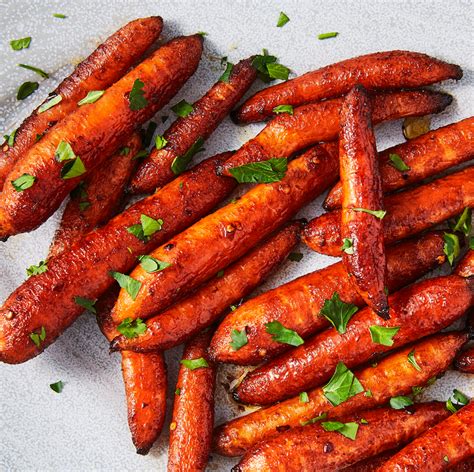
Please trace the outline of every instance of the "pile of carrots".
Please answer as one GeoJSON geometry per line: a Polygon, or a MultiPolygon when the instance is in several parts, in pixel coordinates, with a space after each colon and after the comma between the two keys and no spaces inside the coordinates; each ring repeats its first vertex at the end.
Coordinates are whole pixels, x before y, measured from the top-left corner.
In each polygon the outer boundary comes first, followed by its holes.
{"type": "Polygon", "coordinates": [[[414,137],[378,154],[372,125],[385,121],[440,113],[453,101],[449,95],[420,87],[463,76],[459,67],[419,53],[400,51],[375,53],[343,61],[263,89],[235,108],[254,81],[270,72],[277,59],[266,52],[227,66],[219,80],[194,104],[181,101],[172,108],[178,116],[162,136],[155,136],[151,152],[147,152],[154,129],[138,130],[172,99],[197,68],[203,51],[203,35],[180,37],[154,48],[163,26],[160,16],[131,21],[104,42],[22,124],[0,150],[0,239],[32,230],[46,221],[70,195],[47,259],[28,270],[30,277],[8,297],[0,311],[0,360],[12,364],[24,362],[41,353],[86,310],[93,313],[112,350],[121,352],[130,430],[137,452],[146,455],[164,427],[167,377],[163,351],[186,342],[176,385],[167,470],[204,470],[211,451],[228,456],[243,456],[235,471],[380,470],[471,470],[474,465],[474,404],[457,390],[447,402],[414,403],[413,398],[453,364],[463,372],[474,373],[474,348],[464,348],[474,328],[459,331],[439,332],[468,313],[474,304],[474,256],[470,214],[474,200],[474,117],[414,137]],[[315,252],[343,258],[339,262],[240,303],[291,255],[301,238],[315,252]],[[237,401],[263,408],[214,428],[214,378],[218,364],[257,365],[232,391],[237,401]],[[186,170],[206,139],[229,113],[238,124],[269,120],[263,130],[239,149],[213,156],[186,170]],[[324,214],[307,223],[293,218],[298,211],[328,189],[324,214]],[[257,183],[242,196],[215,210],[240,183],[257,183]],[[455,268],[451,275],[417,280],[446,261],[455,268]],[[130,195],[151,194],[127,206],[130,195]],[[445,231],[431,228],[455,219],[445,231]]]}

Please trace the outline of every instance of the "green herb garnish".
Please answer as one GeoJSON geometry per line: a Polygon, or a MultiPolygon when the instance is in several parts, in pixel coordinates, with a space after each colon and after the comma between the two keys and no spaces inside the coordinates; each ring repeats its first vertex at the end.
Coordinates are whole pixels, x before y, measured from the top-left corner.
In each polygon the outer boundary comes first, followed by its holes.
{"type": "Polygon", "coordinates": [[[406,396],[395,396],[390,399],[390,406],[394,409],[398,410],[403,409],[414,404],[413,400],[410,398],[406,396]]]}
{"type": "Polygon", "coordinates": [[[299,401],[302,403],[308,403],[309,401],[309,397],[307,393],[308,392],[301,392],[299,395],[299,401]]]}
{"type": "Polygon", "coordinates": [[[21,38],[16,40],[12,40],[10,41],[10,45],[13,50],[18,51],[29,47],[31,42],[32,37],[24,37],[26,38],[21,38]]]}
{"type": "Polygon", "coordinates": [[[461,232],[467,237],[470,235],[472,227],[472,212],[470,207],[466,207],[461,214],[453,227],[453,231],[461,232]]]}
{"type": "Polygon", "coordinates": [[[49,78],[49,77],[48,73],[47,73],[41,69],[37,68],[36,67],[24,64],[18,64],[18,66],[23,68],[34,72],[41,76],[43,78],[49,78]]]}
{"type": "Polygon", "coordinates": [[[48,270],[47,262],[43,261],[40,261],[38,265],[32,265],[28,268],[26,269],[27,277],[34,276],[44,273],[48,270]]]}
{"type": "Polygon", "coordinates": [[[415,356],[415,349],[411,350],[407,357],[408,359],[408,361],[416,370],[421,372],[422,370],[422,369],[417,362],[415,356]]]}
{"type": "Polygon", "coordinates": [[[227,83],[229,82],[230,78],[234,65],[233,63],[227,62],[225,71],[223,73],[219,79],[219,81],[227,83]]]}
{"type": "Polygon", "coordinates": [[[87,104],[91,104],[95,102],[101,98],[105,92],[106,91],[100,90],[96,90],[98,91],[89,91],[86,96],[81,100],[78,103],[79,107],[80,106],[87,104]]]}
{"type": "Polygon", "coordinates": [[[41,105],[38,109],[38,113],[42,113],[56,105],[62,101],[62,96],[60,95],[56,95],[41,105]]]}
{"type": "Polygon", "coordinates": [[[342,423],[337,421],[329,421],[327,422],[322,422],[321,425],[325,431],[332,432],[330,431],[335,431],[352,440],[355,440],[359,426],[357,423],[353,422],[346,423],[342,423]]]}
{"type": "Polygon", "coordinates": [[[138,257],[141,266],[145,271],[149,273],[153,273],[161,271],[171,266],[171,263],[159,260],[151,256],[147,255],[143,255],[138,257]]]}
{"type": "Polygon", "coordinates": [[[400,329],[400,327],[385,327],[377,325],[374,325],[369,327],[371,338],[374,343],[380,344],[386,346],[392,346],[394,343],[393,337],[395,336],[400,329]]]}
{"type": "Polygon", "coordinates": [[[134,300],[135,300],[142,285],[140,281],[136,280],[129,276],[125,274],[119,272],[111,271],[110,274],[119,284],[121,288],[123,288],[130,296],[134,300]]]}
{"type": "Polygon", "coordinates": [[[411,169],[402,159],[398,154],[391,154],[393,153],[389,154],[389,160],[390,160],[389,164],[401,172],[408,171],[411,169]]]}
{"type": "Polygon", "coordinates": [[[40,333],[31,332],[30,334],[30,338],[36,346],[38,348],[39,348],[46,337],[46,331],[43,325],[40,330],[40,333]]]}
{"type": "Polygon", "coordinates": [[[27,81],[22,84],[19,88],[17,92],[17,100],[23,100],[33,93],[33,92],[37,90],[39,86],[38,82],[33,82],[27,81]]]}
{"type": "Polygon", "coordinates": [[[33,176],[25,173],[13,181],[11,181],[11,182],[13,186],[16,191],[21,192],[33,186],[34,183],[36,179],[37,178],[33,176]]]}
{"type": "Polygon", "coordinates": [[[274,107],[272,111],[276,114],[289,113],[287,114],[293,115],[294,111],[294,109],[292,105],[279,105],[275,107],[274,107]]]}
{"type": "Polygon", "coordinates": [[[255,162],[232,168],[229,171],[234,178],[240,183],[269,183],[281,181],[285,176],[287,170],[288,162],[286,158],[273,158],[266,161],[259,162],[255,162]]]}
{"type": "Polygon", "coordinates": [[[75,297],[74,298],[74,302],[88,311],[94,314],[96,314],[96,310],[95,306],[94,306],[97,300],[93,300],[86,298],[78,296],[77,296],[75,297]]]}
{"type": "Polygon", "coordinates": [[[266,332],[272,335],[272,340],[276,342],[287,344],[297,347],[303,344],[304,340],[300,337],[298,333],[294,331],[284,327],[279,321],[273,321],[265,324],[266,332]]]}
{"type": "Polygon", "coordinates": [[[353,208],[354,211],[362,212],[367,213],[376,217],[379,219],[383,219],[385,216],[387,212],[383,210],[370,210],[362,208],[353,208]]]}
{"type": "Polygon", "coordinates": [[[330,300],[325,300],[324,304],[321,310],[321,314],[333,325],[340,334],[344,334],[346,332],[347,324],[354,314],[358,311],[358,307],[352,304],[343,302],[340,298],[338,293],[335,291],[330,300]]]}
{"type": "Polygon", "coordinates": [[[196,370],[194,369],[209,367],[208,363],[203,357],[195,359],[190,360],[186,359],[181,360],[180,363],[190,370],[196,370]]]}
{"type": "Polygon", "coordinates": [[[248,339],[245,330],[239,331],[237,329],[233,329],[231,333],[231,336],[232,342],[229,343],[235,352],[244,346],[248,343],[248,339]]]}
{"type": "Polygon", "coordinates": [[[55,392],[57,393],[61,393],[63,389],[64,385],[65,384],[61,381],[60,381],[50,384],[50,388],[55,392]]]}
{"type": "Polygon", "coordinates": [[[142,334],[147,330],[147,326],[142,319],[138,318],[132,320],[132,318],[128,317],[121,322],[117,327],[117,331],[119,332],[127,338],[131,339],[137,337],[142,334]]]}
{"type": "Polygon", "coordinates": [[[344,402],[348,399],[364,391],[364,389],[360,382],[350,370],[341,362],[339,362],[332,377],[329,381],[323,388],[324,395],[333,406],[336,406],[344,402]]]}
{"type": "Polygon", "coordinates": [[[335,37],[338,36],[339,33],[337,32],[329,32],[327,33],[323,33],[318,35],[318,40],[322,40],[335,37]]]}
{"type": "Polygon", "coordinates": [[[175,175],[181,174],[187,167],[195,155],[203,150],[202,146],[204,143],[204,138],[199,137],[189,149],[182,155],[176,157],[173,161],[171,165],[171,169],[175,175]]]}
{"type": "Polygon", "coordinates": [[[280,12],[279,19],[278,17],[277,27],[282,27],[291,20],[289,18],[284,12],[280,12]]]}
{"type": "Polygon", "coordinates": [[[179,102],[170,108],[177,116],[184,118],[188,116],[189,114],[193,112],[193,106],[183,99],[179,102]]]}
{"type": "Polygon", "coordinates": [[[146,107],[148,103],[143,89],[144,88],[144,84],[140,79],[136,79],[133,85],[129,95],[129,106],[132,111],[137,111],[142,109],[146,107]]]}
{"type": "Polygon", "coordinates": [[[163,136],[159,135],[157,135],[155,139],[155,146],[157,150],[160,150],[164,148],[168,143],[168,142],[163,136]]]}
{"type": "Polygon", "coordinates": [[[343,240],[343,244],[341,247],[341,251],[346,253],[347,254],[352,255],[354,252],[352,239],[348,238],[344,238],[343,240]]]}
{"type": "Polygon", "coordinates": [[[455,413],[464,406],[466,406],[469,402],[469,398],[460,391],[454,388],[453,393],[449,399],[447,400],[446,405],[447,410],[451,412],[451,413],[455,413]]]}
{"type": "Polygon", "coordinates": [[[457,235],[452,233],[448,233],[444,232],[444,244],[443,251],[447,258],[451,266],[452,266],[455,259],[459,256],[460,252],[460,244],[459,239],[457,235]]]}

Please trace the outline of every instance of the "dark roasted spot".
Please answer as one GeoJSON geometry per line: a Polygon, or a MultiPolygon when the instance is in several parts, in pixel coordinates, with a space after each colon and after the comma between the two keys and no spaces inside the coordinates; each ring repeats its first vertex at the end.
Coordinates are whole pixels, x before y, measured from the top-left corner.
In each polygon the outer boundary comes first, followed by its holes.
{"type": "Polygon", "coordinates": [[[328,442],[324,444],[323,448],[323,452],[325,453],[329,453],[333,451],[334,449],[334,447],[332,443],[330,442],[328,442]]]}

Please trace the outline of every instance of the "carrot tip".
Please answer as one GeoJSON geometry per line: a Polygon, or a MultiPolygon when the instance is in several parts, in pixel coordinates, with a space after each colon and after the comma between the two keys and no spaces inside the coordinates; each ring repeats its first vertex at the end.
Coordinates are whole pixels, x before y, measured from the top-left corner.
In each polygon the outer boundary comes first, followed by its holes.
{"type": "Polygon", "coordinates": [[[147,455],[151,448],[151,446],[147,446],[147,447],[136,448],[136,453],[140,455],[147,455]]]}
{"type": "Polygon", "coordinates": [[[109,348],[109,352],[111,353],[115,352],[120,351],[119,340],[116,338],[110,342],[109,348]]]}

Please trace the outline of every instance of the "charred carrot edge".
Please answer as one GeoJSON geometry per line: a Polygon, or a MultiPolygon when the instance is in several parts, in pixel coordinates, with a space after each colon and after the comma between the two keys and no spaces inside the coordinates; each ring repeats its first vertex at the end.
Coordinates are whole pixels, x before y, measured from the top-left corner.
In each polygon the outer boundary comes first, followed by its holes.
{"type": "Polygon", "coordinates": [[[468,251],[458,264],[456,267],[455,272],[458,275],[465,277],[469,277],[474,275],[474,250],[468,250],[468,251]]]}
{"type": "MultiPolygon", "coordinates": [[[[256,365],[292,347],[276,342],[266,330],[266,324],[272,321],[279,321],[283,326],[297,332],[303,339],[331,325],[321,313],[325,301],[331,299],[336,292],[343,302],[361,307],[364,303],[344,269],[341,262],[303,276],[251,299],[226,316],[217,329],[211,342],[209,351],[213,360],[241,365],[256,365]],[[247,331],[247,344],[237,350],[230,348],[232,330],[247,331]]],[[[444,241],[442,231],[424,234],[419,239],[409,240],[389,248],[387,254],[387,288],[393,292],[413,282],[443,262],[445,258],[443,251],[444,241]]]]}
{"type": "MultiPolygon", "coordinates": [[[[442,127],[401,144],[385,150],[379,154],[380,170],[382,181],[382,187],[385,193],[392,192],[437,174],[449,168],[469,160],[474,156],[474,117],[442,127]],[[392,156],[398,156],[405,165],[402,170],[397,169],[392,160],[392,156]]],[[[323,205],[326,210],[340,209],[342,198],[342,190],[340,182],[335,185],[326,198],[323,205]]]]}
{"type": "Polygon", "coordinates": [[[152,353],[142,354],[124,350],[122,354],[122,371],[127,399],[128,421],[133,441],[138,454],[146,455],[162,431],[166,413],[166,403],[167,383],[165,359],[162,353],[152,353]]]}
{"type": "MultiPolygon", "coordinates": [[[[456,359],[455,364],[455,368],[460,371],[467,373],[474,374],[474,345],[461,353],[456,359]]],[[[474,337],[474,309],[468,314],[467,321],[467,327],[469,334],[472,340],[474,337]]],[[[458,274],[466,277],[469,275],[458,274]]]]}
{"type": "Polygon", "coordinates": [[[94,90],[101,91],[106,89],[123,76],[130,67],[140,59],[147,50],[158,38],[162,30],[163,23],[162,18],[157,16],[132,20],[109,37],[89,56],[76,67],[72,74],[63,81],[49,96],[47,100],[60,96],[62,101],[41,113],[38,107],[18,128],[15,135],[14,145],[10,147],[4,144],[0,150],[0,188],[2,188],[6,177],[20,157],[49,129],[78,107],[78,102],[86,96],[88,92],[94,90]]]}
{"type": "Polygon", "coordinates": [[[345,60],[305,74],[299,77],[265,89],[250,97],[233,115],[235,120],[242,123],[261,121],[272,114],[275,106],[283,104],[296,106],[342,95],[348,92],[354,85],[359,84],[368,89],[378,90],[404,88],[416,88],[449,79],[461,79],[463,73],[459,66],[441,61],[427,55],[414,52],[397,50],[374,53],[345,60]]]}
{"type": "Polygon", "coordinates": [[[168,455],[168,471],[180,471],[184,470],[205,471],[211,448],[212,434],[214,419],[214,393],[216,368],[207,356],[207,348],[211,333],[206,331],[200,334],[186,345],[183,356],[183,361],[200,361],[202,366],[197,368],[184,365],[182,360],[179,371],[174,400],[172,419],[170,426],[170,437],[168,455]]]}
{"type": "Polygon", "coordinates": [[[146,319],[160,312],[210,278],[243,255],[255,245],[295,215],[297,211],[327,188],[335,180],[337,163],[321,148],[315,147],[290,163],[283,179],[275,183],[257,185],[238,200],[229,204],[204,218],[151,253],[152,257],[172,265],[158,272],[149,273],[139,266],[129,275],[141,284],[134,299],[123,289],[119,296],[111,316],[117,324],[128,318],[139,318],[146,319]]]}
{"type": "Polygon", "coordinates": [[[453,466],[472,457],[474,448],[474,401],[456,413],[430,429],[421,435],[386,462],[379,470],[385,472],[413,469],[439,471],[446,470],[448,466],[453,466]],[[445,458],[448,457],[448,463],[445,458]]]}
{"type": "MultiPolygon", "coordinates": [[[[272,157],[286,157],[311,145],[324,141],[331,141],[337,138],[339,131],[339,114],[344,98],[337,98],[322,102],[306,105],[296,108],[292,114],[281,114],[271,120],[259,134],[242,146],[233,158],[229,160],[221,170],[225,175],[229,175],[229,169],[252,162],[266,160],[272,157]]],[[[417,91],[399,91],[375,94],[370,98],[373,112],[372,117],[374,124],[409,116],[421,116],[442,111],[452,102],[452,97],[446,94],[423,90],[417,91]]]]}
{"type": "Polygon", "coordinates": [[[198,140],[203,141],[207,139],[229,112],[238,102],[249,88],[256,78],[256,70],[252,65],[252,57],[241,61],[233,67],[230,77],[224,81],[220,79],[205,95],[192,105],[193,111],[186,117],[177,119],[164,134],[166,145],[161,149],[154,149],[146,159],[139,166],[131,182],[129,191],[133,194],[153,192],[157,188],[162,186],[174,178],[175,174],[171,168],[174,161],[185,154],[198,140]]]}
{"type": "Polygon", "coordinates": [[[341,422],[357,423],[356,439],[347,438],[337,431],[326,431],[318,424],[295,428],[267,441],[262,442],[249,451],[233,470],[238,472],[253,471],[269,472],[278,470],[290,472],[317,470],[326,471],[338,470],[385,451],[393,449],[400,444],[405,444],[417,436],[444,420],[450,414],[441,402],[415,404],[410,411],[385,408],[367,411],[341,418],[341,422]]]}
{"type": "Polygon", "coordinates": [[[136,203],[112,219],[104,226],[87,234],[84,238],[63,254],[48,261],[48,271],[28,279],[11,294],[0,310],[0,360],[9,363],[24,362],[40,353],[60,335],[84,310],[73,299],[78,296],[94,300],[102,296],[115,283],[109,271],[127,273],[136,263],[137,257],[150,251],[187,227],[209,212],[236,187],[235,180],[216,176],[216,166],[232,154],[225,153],[204,161],[193,169],[180,176],[155,194],[136,203]],[[144,242],[129,232],[129,227],[140,223],[143,214],[155,219],[162,219],[163,227],[144,242]],[[30,338],[30,334],[43,327],[46,332],[46,339],[37,348],[30,338]]]}
{"type": "MultiPolygon", "coordinates": [[[[401,239],[414,235],[461,213],[465,207],[474,207],[474,166],[465,169],[416,188],[385,197],[385,206],[386,214],[383,220],[385,244],[390,244],[401,239]]],[[[303,241],[314,251],[329,255],[340,256],[341,252],[342,240],[340,234],[340,223],[341,213],[339,209],[320,216],[310,221],[303,233],[303,241]]]]}
{"type": "Polygon", "coordinates": [[[135,133],[126,143],[126,146],[89,175],[80,185],[77,191],[73,193],[63,213],[62,218],[49,251],[49,258],[60,254],[87,233],[96,227],[105,223],[115,214],[119,208],[125,188],[135,167],[134,157],[141,147],[141,142],[139,134],[135,133]]]}
{"type": "Polygon", "coordinates": [[[362,86],[356,86],[348,93],[341,109],[340,122],[339,152],[340,174],[343,192],[341,227],[341,238],[351,246],[342,253],[342,261],[347,272],[352,275],[355,287],[368,306],[383,318],[388,319],[388,304],[386,290],[386,262],[383,233],[383,224],[381,218],[360,210],[383,211],[383,197],[375,139],[373,132],[370,105],[366,91],[362,86]]]}
{"type": "Polygon", "coordinates": [[[218,427],[214,435],[214,448],[219,454],[231,456],[241,455],[257,443],[275,436],[291,428],[300,426],[321,415],[330,420],[382,405],[394,396],[412,394],[412,387],[422,387],[432,378],[446,371],[463,344],[467,341],[467,333],[449,333],[436,335],[397,351],[382,359],[377,365],[363,369],[354,373],[364,390],[337,406],[333,406],[324,395],[324,390],[320,388],[307,392],[307,400],[303,403],[298,396],[272,406],[258,410],[248,415],[234,419],[218,427]],[[412,351],[420,371],[409,362],[409,355],[412,351]]]}
{"type": "Polygon", "coordinates": [[[12,182],[24,174],[32,175],[36,180],[31,187],[23,191],[17,191],[12,183],[5,185],[0,196],[0,238],[5,238],[9,236],[34,229],[47,219],[58,207],[71,190],[90,172],[121,146],[136,127],[147,120],[171,99],[197,68],[202,52],[202,37],[197,35],[175,39],[164,45],[144,61],[106,90],[103,96],[96,102],[79,108],[67,116],[26,152],[8,175],[7,180],[12,182]],[[60,174],[65,164],[56,160],[55,155],[58,145],[62,142],[67,142],[71,147],[75,155],[80,157],[86,172],[79,177],[64,179],[60,174]],[[147,102],[142,109],[134,110],[129,95],[136,84],[144,83],[143,96],[147,102]]]}
{"type": "Polygon", "coordinates": [[[146,332],[136,338],[128,338],[121,336],[115,338],[111,345],[113,350],[129,349],[140,352],[168,349],[188,340],[201,330],[209,326],[221,316],[232,304],[236,303],[261,284],[265,278],[283,262],[291,250],[299,241],[299,234],[302,224],[294,221],[254,248],[241,259],[225,269],[223,275],[219,274],[196,292],[155,317],[148,319],[146,332]]]}
{"type": "Polygon", "coordinates": [[[346,332],[342,335],[332,328],[315,336],[300,346],[278,357],[247,375],[236,391],[236,396],[245,403],[266,405],[285,398],[291,397],[308,388],[316,387],[328,379],[335,369],[338,362],[342,362],[349,368],[362,364],[375,355],[399,347],[445,328],[461,317],[474,302],[474,290],[473,281],[454,275],[422,281],[403,289],[389,297],[390,320],[384,320],[376,315],[370,308],[365,308],[354,315],[348,324],[346,332]],[[373,340],[371,326],[399,328],[391,341],[381,344],[373,340]]]}

